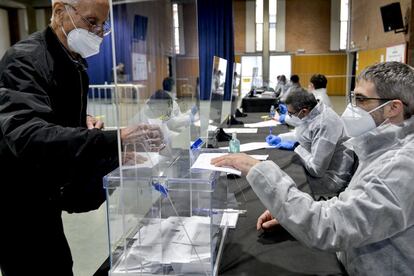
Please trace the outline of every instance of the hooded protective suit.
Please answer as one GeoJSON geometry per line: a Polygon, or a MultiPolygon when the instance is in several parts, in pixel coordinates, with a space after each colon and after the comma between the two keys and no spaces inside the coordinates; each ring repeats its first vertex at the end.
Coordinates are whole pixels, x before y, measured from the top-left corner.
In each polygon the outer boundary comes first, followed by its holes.
{"type": "Polygon", "coordinates": [[[412,244],[414,240],[414,186],[412,182],[414,163],[414,118],[408,120],[401,126],[387,124],[346,142],[346,146],[355,151],[359,159],[359,166],[348,186],[339,196],[326,201],[315,201],[308,195],[298,190],[293,180],[271,161],[263,162],[253,167],[246,177],[256,194],[279,222],[286,229],[297,239],[310,247],[338,252],[338,256],[350,275],[414,275],[414,248],[412,244]]]}

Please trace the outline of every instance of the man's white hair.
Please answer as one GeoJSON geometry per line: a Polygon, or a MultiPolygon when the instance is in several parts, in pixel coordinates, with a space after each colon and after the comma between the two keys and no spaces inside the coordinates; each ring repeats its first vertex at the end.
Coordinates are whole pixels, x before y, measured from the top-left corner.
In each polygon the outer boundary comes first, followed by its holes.
{"type": "MultiPolygon", "coordinates": [[[[66,3],[74,6],[81,0],[52,0],[52,8],[54,4],[58,2],[66,3]]],[[[53,14],[52,12],[52,16],[50,20],[52,23],[53,19],[53,14]]]]}

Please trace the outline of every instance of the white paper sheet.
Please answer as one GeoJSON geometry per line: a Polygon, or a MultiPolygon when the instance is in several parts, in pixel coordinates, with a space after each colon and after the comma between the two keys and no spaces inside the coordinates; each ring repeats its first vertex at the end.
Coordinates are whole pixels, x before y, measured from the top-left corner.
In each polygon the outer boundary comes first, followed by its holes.
{"type": "Polygon", "coordinates": [[[233,168],[227,167],[217,167],[213,165],[211,165],[211,160],[214,158],[218,157],[229,154],[227,153],[201,153],[191,168],[192,169],[202,169],[214,171],[219,171],[233,174],[237,175],[241,175],[240,171],[233,168]]]}
{"type": "Polygon", "coordinates": [[[220,225],[223,229],[226,225],[229,228],[233,229],[236,228],[237,223],[239,215],[239,212],[223,212],[222,220],[221,221],[220,225]]]}
{"type": "Polygon", "coordinates": [[[268,121],[264,121],[255,123],[248,124],[244,124],[244,127],[249,128],[269,127],[274,127],[281,124],[279,122],[275,120],[266,120],[268,121]]]}
{"type": "Polygon", "coordinates": [[[217,127],[213,125],[209,125],[208,127],[208,131],[213,131],[213,132],[217,130],[217,127]]]}
{"type": "MultiPolygon", "coordinates": [[[[194,120],[194,124],[196,127],[200,127],[201,125],[201,121],[199,120],[195,121],[194,120]]],[[[209,120],[209,124],[213,123],[213,120],[209,120]]]]}
{"type": "Polygon", "coordinates": [[[226,128],[222,129],[227,133],[230,134],[234,132],[239,133],[237,134],[242,133],[257,133],[258,129],[256,128],[226,128]]]}
{"type": "MultiPolygon", "coordinates": [[[[265,142],[250,142],[252,143],[241,144],[240,147],[240,152],[244,152],[261,149],[268,148],[274,148],[274,146],[271,146],[269,145],[265,142]]],[[[224,149],[228,150],[228,147],[220,147],[220,149],[224,149]]]]}

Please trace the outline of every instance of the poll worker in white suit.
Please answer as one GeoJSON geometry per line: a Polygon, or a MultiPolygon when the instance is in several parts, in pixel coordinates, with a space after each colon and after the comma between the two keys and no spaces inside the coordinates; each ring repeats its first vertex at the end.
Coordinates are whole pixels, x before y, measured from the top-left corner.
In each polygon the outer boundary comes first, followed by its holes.
{"type": "Polygon", "coordinates": [[[342,116],[348,135],[352,137],[344,144],[356,153],[359,159],[359,166],[345,191],[338,196],[326,201],[314,201],[309,195],[298,190],[293,180],[272,161],[260,162],[243,154],[234,154],[212,160],[216,166],[232,166],[245,173],[252,188],[268,210],[258,219],[257,228],[264,229],[278,222],[300,242],[317,249],[337,252],[338,257],[350,275],[414,275],[414,184],[414,119],[412,115],[414,111],[414,69],[408,65],[396,62],[388,62],[374,65],[363,70],[358,77],[355,89],[350,95],[350,102],[342,116]]]}
{"type": "Polygon", "coordinates": [[[299,157],[307,173],[308,182],[315,199],[332,197],[337,195],[346,188],[354,172],[357,163],[353,151],[345,147],[342,143],[348,139],[345,133],[344,126],[340,118],[336,112],[322,102],[318,102],[314,95],[303,89],[290,94],[286,100],[287,112],[296,125],[295,132],[288,132],[287,134],[273,135],[266,136],[266,142],[270,145],[287,150],[294,150],[299,157]],[[293,136],[286,141],[289,135],[293,136]]]}
{"type": "Polygon", "coordinates": [[[311,78],[308,87],[308,91],[312,93],[318,101],[318,102],[322,102],[326,105],[332,108],[332,104],[327,94],[327,90],[326,88],[328,83],[327,79],[324,75],[320,74],[314,74],[311,78]]]}

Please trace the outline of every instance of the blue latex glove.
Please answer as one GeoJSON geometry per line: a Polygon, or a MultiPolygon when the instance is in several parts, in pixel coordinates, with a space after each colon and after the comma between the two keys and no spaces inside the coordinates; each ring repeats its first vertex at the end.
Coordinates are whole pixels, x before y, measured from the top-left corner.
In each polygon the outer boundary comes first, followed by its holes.
{"type": "Polygon", "coordinates": [[[271,146],[276,146],[281,142],[281,138],[279,136],[275,135],[268,135],[266,138],[266,142],[271,146]]]}
{"type": "Polygon", "coordinates": [[[162,185],[158,183],[154,183],[152,184],[154,188],[154,189],[160,192],[163,197],[168,197],[168,189],[162,185]]]}
{"type": "Polygon", "coordinates": [[[281,124],[285,124],[286,122],[285,123],[286,115],[287,114],[281,114],[279,117],[279,121],[281,124]]]}
{"type": "Polygon", "coordinates": [[[275,144],[275,148],[287,150],[292,151],[294,150],[297,144],[297,141],[285,141],[281,142],[276,145],[275,144]]]}
{"type": "Polygon", "coordinates": [[[287,114],[287,112],[288,110],[286,105],[282,103],[280,103],[279,106],[279,114],[287,114]]]}
{"type": "Polygon", "coordinates": [[[191,109],[191,114],[194,115],[198,112],[197,106],[195,104],[191,109]]]}

